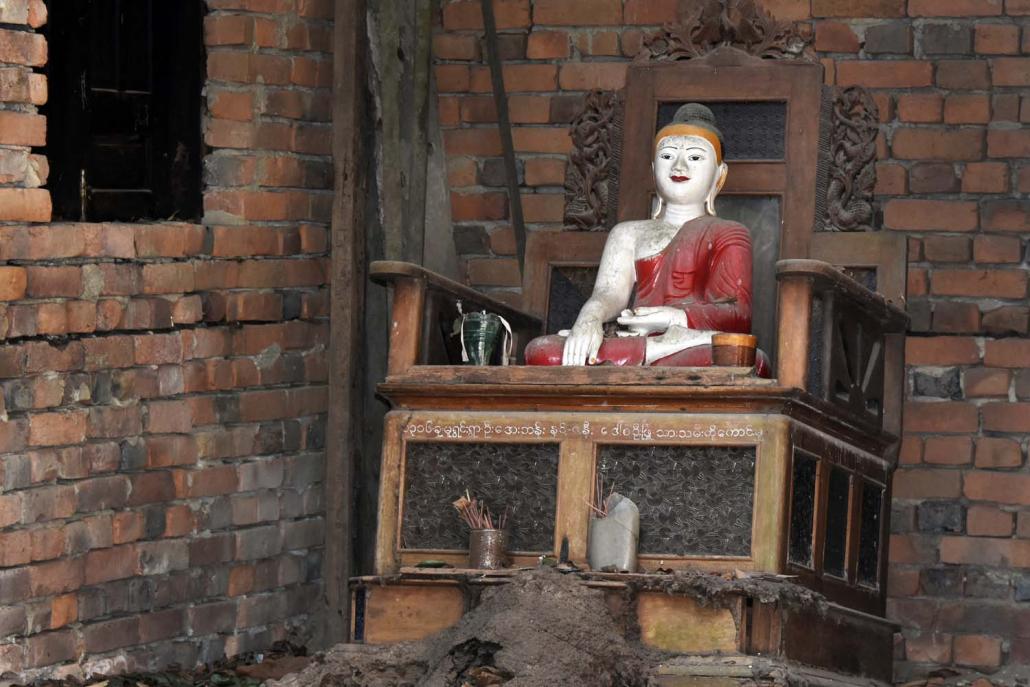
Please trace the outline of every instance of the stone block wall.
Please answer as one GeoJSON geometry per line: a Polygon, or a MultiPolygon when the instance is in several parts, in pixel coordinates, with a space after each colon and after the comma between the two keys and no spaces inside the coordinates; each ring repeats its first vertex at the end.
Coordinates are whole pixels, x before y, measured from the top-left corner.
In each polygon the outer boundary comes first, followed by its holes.
{"type": "MultiPolygon", "coordinates": [[[[879,105],[884,132],[879,141],[877,198],[885,229],[909,236],[909,310],[914,320],[907,350],[909,372],[904,444],[895,484],[889,614],[903,626],[897,642],[897,677],[900,681],[944,665],[993,670],[1030,661],[1030,472],[1026,461],[1030,426],[1030,349],[1027,277],[1030,216],[1030,3],[1026,0],[765,0],[764,6],[779,19],[808,23],[829,83],[869,87],[879,105]]],[[[531,231],[561,229],[564,203],[563,182],[570,144],[568,125],[589,89],[619,89],[643,34],[677,18],[677,0],[495,0],[526,222],[531,231]]],[[[434,46],[440,117],[444,130],[455,235],[467,279],[517,304],[519,283],[478,0],[444,0],[434,46]]]]}
{"type": "Polygon", "coordinates": [[[48,7],[40,0],[1,0],[0,9],[0,668],[30,678],[207,662],[294,636],[304,641],[320,605],[328,321],[328,231],[331,203],[331,0],[208,0],[204,26],[207,67],[204,112],[204,220],[197,223],[52,223],[45,152],[46,122],[38,107],[47,101],[45,25],[48,7]]]}

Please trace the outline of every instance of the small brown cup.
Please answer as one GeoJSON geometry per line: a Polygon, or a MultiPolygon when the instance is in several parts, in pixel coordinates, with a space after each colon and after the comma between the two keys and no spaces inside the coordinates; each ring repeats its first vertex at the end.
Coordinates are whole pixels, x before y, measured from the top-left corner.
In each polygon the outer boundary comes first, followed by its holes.
{"type": "Polygon", "coordinates": [[[712,336],[712,353],[713,365],[718,366],[753,367],[755,363],[757,339],[754,335],[735,333],[719,333],[712,336]]]}
{"type": "Polygon", "coordinates": [[[500,569],[506,567],[508,563],[508,554],[507,550],[508,534],[506,530],[494,529],[472,529],[469,533],[469,568],[478,569],[500,569]]]}

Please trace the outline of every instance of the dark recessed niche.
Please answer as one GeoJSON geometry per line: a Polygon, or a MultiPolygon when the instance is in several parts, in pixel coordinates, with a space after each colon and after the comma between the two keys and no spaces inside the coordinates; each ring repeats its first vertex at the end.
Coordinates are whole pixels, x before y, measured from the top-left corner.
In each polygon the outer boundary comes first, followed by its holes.
{"type": "Polygon", "coordinates": [[[809,568],[813,567],[812,559],[817,459],[795,449],[793,461],[790,524],[790,535],[788,553],[788,560],[792,563],[809,568]]]}
{"type": "Polygon", "coordinates": [[[828,490],[825,547],[823,561],[824,574],[845,578],[846,549],[850,482],[849,473],[841,468],[833,467],[830,472],[828,490]]]}

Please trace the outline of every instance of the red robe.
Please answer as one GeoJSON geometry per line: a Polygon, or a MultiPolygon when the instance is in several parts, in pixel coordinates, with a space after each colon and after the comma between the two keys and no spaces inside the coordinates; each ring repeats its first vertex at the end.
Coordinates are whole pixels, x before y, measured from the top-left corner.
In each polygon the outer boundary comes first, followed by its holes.
{"type": "MultiPolygon", "coordinates": [[[[748,229],[738,223],[705,215],[685,223],[661,253],[635,261],[636,289],[632,307],[665,306],[684,310],[691,329],[733,333],[751,333],[752,271],[751,239],[748,229]]],[[[646,338],[641,336],[605,338],[598,353],[598,364],[643,365],[645,360],[646,338]]],[[[527,346],[525,358],[528,365],[561,365],[565,337],[550,335],[535,339],[527,346]]],[[[710,344],[688,348],[653,362],[654,366],[710,366],[712,362],[710,344]]],[[[756,363],[760,375],[768,376],[768,359],[760,351],[756,363]]]]}

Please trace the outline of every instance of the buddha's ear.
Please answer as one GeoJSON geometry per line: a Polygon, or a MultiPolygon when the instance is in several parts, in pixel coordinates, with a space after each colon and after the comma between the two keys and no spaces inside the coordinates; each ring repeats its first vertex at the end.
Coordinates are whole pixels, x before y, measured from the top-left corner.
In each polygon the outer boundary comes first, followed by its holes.
{"type": "Polygon", "coordinates": [[[723,162],[719,164],[713,184],[705,201],[705,209],[708,214],[714,216],[716,215],[714,203],[715,198],[721,190],[726,180],[728,173],[728,166],[723,162]]]}

